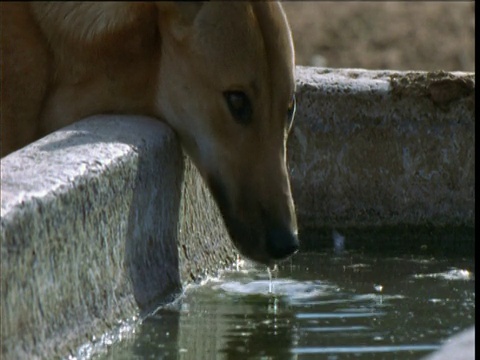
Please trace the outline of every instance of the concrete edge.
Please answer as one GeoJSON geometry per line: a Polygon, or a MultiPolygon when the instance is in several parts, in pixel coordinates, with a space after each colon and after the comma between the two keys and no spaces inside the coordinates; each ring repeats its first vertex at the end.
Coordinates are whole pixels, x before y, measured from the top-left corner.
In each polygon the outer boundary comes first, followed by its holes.
{"type": "Polygon", "coordinates": [[[433,72],[316,68],[298,66],[297,71],[297,115],[287,144],[293,194],[296,202],[300,228],[351,227],[413,225],[452,226],[474,226],[475,220],[475,74],[460,72],[433,72]]]}
{"type": "Polygon", "coordinates": [[[133,116],[95,116],[60,130],[2,159],[1,239],[2,309],[2,357],[13,359],[55,358],[75,353],[76,347],[114,327],[118,319],[126,319],[138,314],[138,306],[144,313],[170,300],[181,291],[182,285],[232,263],[237,256],[225,231],[218,211],[195,168],[184,156],[172,131],[157,120],[133,116]]]}
{"type": "Polygon", "coordinates": [[[431,354],[423,358],[423,360],[471,360],[475,359],[475,325],[462,331],[456,334],[445,340],[442,346],[438,350],[431,354]]]}

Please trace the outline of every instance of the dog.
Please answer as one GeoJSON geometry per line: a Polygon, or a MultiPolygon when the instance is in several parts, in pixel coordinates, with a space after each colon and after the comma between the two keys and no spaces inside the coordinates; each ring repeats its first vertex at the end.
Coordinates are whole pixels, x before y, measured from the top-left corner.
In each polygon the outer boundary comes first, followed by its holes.
{"type": "Polygon", "coordinates": [[[229,235],[241,254],[257,262],[270,265],[295,253],[299,246],[296,217],[286,163],[286,142],[295,111],[294,51],[290,29],[281,5],[275,2],[50,2],[1,2],[2,94],[1,142],[3,156],[53,131],[90,115],[112,113],[148,115],[164,121],[176,132],[185,151],[191,158],[208,186],[220,210],[229,235]]]}

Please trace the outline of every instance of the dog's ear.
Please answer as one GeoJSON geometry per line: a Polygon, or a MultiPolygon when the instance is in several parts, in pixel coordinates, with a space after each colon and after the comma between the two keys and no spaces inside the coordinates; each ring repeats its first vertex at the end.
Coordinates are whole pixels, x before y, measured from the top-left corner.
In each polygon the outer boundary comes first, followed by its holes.
{"type": "Polygon", "coordinates": [[[178,42],[185,38],[191,28],[196,17],[204,4],[204,1],[187,1],[173,2],[169,1],[167,2],[157,2],[157,7],[159,12],[160,22],[160,26],[163,31],[168,30],[178,42]]]}

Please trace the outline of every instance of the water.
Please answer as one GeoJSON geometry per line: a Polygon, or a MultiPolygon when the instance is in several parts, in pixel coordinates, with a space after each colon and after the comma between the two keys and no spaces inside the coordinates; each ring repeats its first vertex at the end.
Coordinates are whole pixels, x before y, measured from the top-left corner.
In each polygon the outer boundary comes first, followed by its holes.
{"type": "Polygon", "coordinates": [[[96,359],[327,359],[419,359],[438,348],[444,339],[475,323],[474,259],[460,258],[434,258],[427,256],[383,256],[341,251],[299,254],[273,272],[271,284],[267,268],[247,266],[238,271],[226,271],[218,278],[209,280],[200,286],[191,286],[176,303],[161,310],[138,326],[128,336],[104,350],[96,359]]]}

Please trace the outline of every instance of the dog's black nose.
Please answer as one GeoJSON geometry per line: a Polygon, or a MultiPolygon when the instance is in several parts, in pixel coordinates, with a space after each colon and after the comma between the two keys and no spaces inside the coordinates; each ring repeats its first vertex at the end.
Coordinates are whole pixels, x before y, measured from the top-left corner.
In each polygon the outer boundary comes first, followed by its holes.
{"type": "Polygon", "coordinates": [[[294,253],[298,250],[299,246],[299,241],[297,235],[288,229],[283,227],[274,227],[267,230],[266,237],[266,250],[270,257],[276,260],[280,260],[286,258],[294,253]]]}

